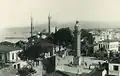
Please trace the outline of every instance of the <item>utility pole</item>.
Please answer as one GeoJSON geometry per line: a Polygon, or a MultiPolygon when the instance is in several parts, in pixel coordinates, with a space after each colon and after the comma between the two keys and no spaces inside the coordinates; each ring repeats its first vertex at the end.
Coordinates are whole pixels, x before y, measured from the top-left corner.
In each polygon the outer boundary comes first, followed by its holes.
{"type": "Polygon", "coordinates": [[[50,29],[51,19],[50,13],[48,16],[48,31],[49,35],[51,31],[50,29]]]}

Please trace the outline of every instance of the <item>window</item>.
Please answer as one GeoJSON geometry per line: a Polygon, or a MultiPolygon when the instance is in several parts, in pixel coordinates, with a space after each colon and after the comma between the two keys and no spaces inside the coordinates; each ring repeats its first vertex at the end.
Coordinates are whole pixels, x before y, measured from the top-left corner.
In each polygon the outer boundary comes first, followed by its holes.
{"type": "Polygon", "coordinates": [[[117,71],[118,71],[118,66],[114,65],[116,66],[113,66],[114,70],[117,71]]]}
{"type": "Polygon", "coordinates": [[[100,45],[99,43],[99,47],[100,49],[100,45]]]}
{"type": "Polygon", "coordinates": [[[12,59],[14,59],[14,53],[12,53],[12,59]]]}
{"type": "Polygon", "coordinates": [[[19,70],[20,68],[20,64],[17,64],[18,68],[19,70]]]}
{"type": "Polygon", "coordinates": [[[16,65],[14,65],[14,69],[16,69],[16,65]]]}

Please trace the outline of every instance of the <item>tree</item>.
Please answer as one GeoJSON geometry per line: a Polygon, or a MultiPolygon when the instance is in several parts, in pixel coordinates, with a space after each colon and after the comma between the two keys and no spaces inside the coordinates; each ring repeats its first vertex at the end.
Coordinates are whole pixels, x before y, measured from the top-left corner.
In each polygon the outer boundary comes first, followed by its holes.
{"type": "Polygon", "coordinates": [[[99,54],[98,54],[100,58],[100,59],[104,59],[107,58],[107,49],[106,51],[105,46],[101,47],[99,50],[99,54]]]}
{"type": "Polygon", "coordinates": [[[73,38],[72,31],[68,28],[62,28],[58,30],[54,35],[54,43],[62,45],[67,46],[72,43],[73,38]]]}
{"type": "Polygon", "coordinates": [[[41,45],[34,45],[29,47],[23,51],[19,53],[19,57],[23,60],[27,60],[25,59],[32,60],[36,60],[36,58],[38,58],[43,51],[42,52],[42,48],[41,45]]]}
{"type": "Polygon", "coordinates": [[[21,40],[17,42],[16,41],[15,45],[21,48],[25,48],[23,47],[25,46],[27,42],[21,41],[21,40]]]}

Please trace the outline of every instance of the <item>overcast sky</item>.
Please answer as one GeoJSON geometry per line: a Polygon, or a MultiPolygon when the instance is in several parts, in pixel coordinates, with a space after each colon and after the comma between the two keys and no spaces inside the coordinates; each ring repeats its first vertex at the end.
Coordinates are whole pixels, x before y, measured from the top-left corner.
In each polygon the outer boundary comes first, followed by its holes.
{"type": "Polygon", "coordinates": [[[17,26],[15,27],[22,26],[28,26],[30,23],[30,19],[31,13],[34,19],[34,23],[36,24],[37,23],[41,24],[45,22],[47,22],[47,17],[49,13],[50,12],[52,16],[52,21],[61,22],[72,22],[76,20],[83,21],[98,21],[115,22],[120,22],[120,0],[0,0],[0,27],[10,27],[17,26]]]}

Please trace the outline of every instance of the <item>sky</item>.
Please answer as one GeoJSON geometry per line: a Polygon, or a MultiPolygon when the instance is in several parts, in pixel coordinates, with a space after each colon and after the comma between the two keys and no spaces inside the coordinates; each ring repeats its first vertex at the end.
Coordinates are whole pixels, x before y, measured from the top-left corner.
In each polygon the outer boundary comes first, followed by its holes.
{"type": "Polygon", "coordinates": [[[49,13],[50,13],[52,17],[52,21],[58,22],[60,23],[69,22],[73,22],[77,20],[82,21],[96,21],[113,22],[120,22],[120,0],[0,0],[0,28],[14,27],[29,26],[30,24],[30,18],[32,14],[33,19],[33,23],[36,24],[41,24],[47,22],[47,17],[49,13]]]}

